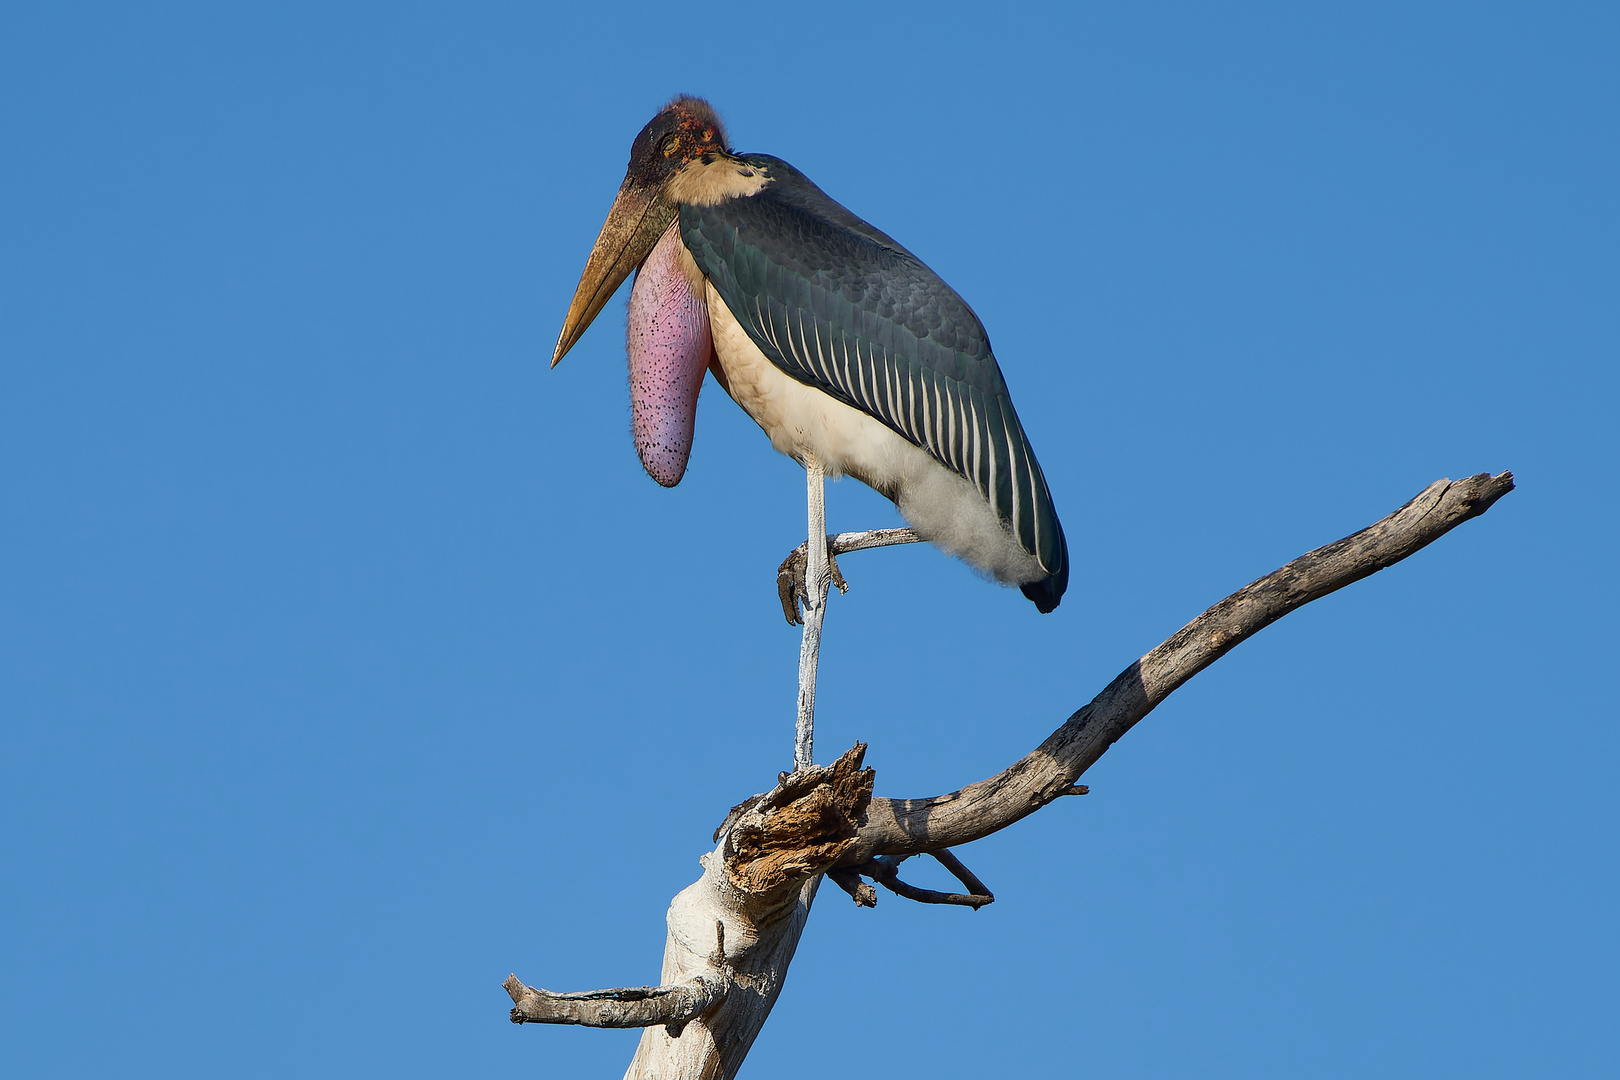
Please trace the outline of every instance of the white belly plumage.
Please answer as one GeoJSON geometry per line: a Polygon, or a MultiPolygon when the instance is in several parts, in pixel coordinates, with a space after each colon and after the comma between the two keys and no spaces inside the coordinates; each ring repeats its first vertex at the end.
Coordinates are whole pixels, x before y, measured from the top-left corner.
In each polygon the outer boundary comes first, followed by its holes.
{"type": "Polygon", "coordinates": [[[791,378],[769,361],[749,337],[711,284],[704,280],[713,345],[731,397],[757,422],[777,450],[802,463],[813,454],[829,476],[851,475],[893,500],[905,520],[925,539],[1003,584],[1025,584],[1048,576],[996,516],[988,502],[973,485],[879,421],[791,378]]]}

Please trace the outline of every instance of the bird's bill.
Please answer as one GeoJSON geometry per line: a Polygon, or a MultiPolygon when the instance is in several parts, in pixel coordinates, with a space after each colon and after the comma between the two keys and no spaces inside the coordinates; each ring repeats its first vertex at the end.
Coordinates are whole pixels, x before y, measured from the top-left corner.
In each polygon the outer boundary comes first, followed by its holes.
{"type": "Polygon", "coordinates": [[[625,279],[646,259],[679,210],[663,199],[659,190],[635,185],[628,176],[621,187],[593,248],[571,303],[551,361],[553,368],[579,339],[625,279]]]}

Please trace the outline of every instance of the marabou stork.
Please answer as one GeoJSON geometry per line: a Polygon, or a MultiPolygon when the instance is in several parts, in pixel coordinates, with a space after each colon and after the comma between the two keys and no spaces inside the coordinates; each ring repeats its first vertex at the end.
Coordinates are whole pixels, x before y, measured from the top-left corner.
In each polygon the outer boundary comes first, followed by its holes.
{"type": "MultiPolygon", "coordinates": [[[[551,362],[561,361],[632,269],[637,271],[627,314],[633,436],[645,470],[664,487],[679,483],[690,455],[699,389],[706,370],[769,436],[774,448],[811,468],[855,477],[892,500],[918,535],[1002,583],[1017,584],[1044,614],[1059,605],[1069,574],[1066,542],[1047,486],[979,319],[958,294],[904,247],[833,200],[794,167],[774,156],[732,153],[719,118],[707,101],[680,95],[655,116],[632,143],[628,171],[585,267],[551,362]]],[[[817,531],[821,481],[812,470],[811,531],[817,531]]]]}

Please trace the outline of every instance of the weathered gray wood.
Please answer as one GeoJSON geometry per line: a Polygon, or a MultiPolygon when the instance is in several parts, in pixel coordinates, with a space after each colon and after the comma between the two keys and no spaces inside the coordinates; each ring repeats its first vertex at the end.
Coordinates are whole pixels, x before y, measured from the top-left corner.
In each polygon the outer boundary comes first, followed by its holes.
{"type": "Polygon", "coordinates": [[[610,1028],[641,1028],[659,1024],[671,1026],[676,1033],[688,1021],[711,1008],[724,998],[730,985],[725,979],[698,976],[686,983],[672,986],[621,988],[569,993],[557,993],[526,985],[513,973],[503,985],[514,1002],[510,1015],[511,1022],[577,1025],[610,1028]]]}
{"type": "Polygon", "coordinates": [[[859,875],[865,875],[901,897],[921,903],[966,906],[975,910],[994,902],[994,896],[980,880],[947,849],[941,848],[928,852],[970,890],[967,894],[947,893],[913,886],[898,877],[899,864],[910,856],[880,856],[854,867],[839,867],[827,873],[855,898],[858,906],[875,907],[875,893],[860,893],[858,882],[859,875]]]}
{"type": "Polygon", "coordinates": [[[703,876],[676,896],[669,909],[662,981],[669,985],[706,977],[727,982],[731,988],[712,1010],[692,1020],[677,1039],[663,1027],[646,1027],[625,1080],[704,1080],[733,1077],[774,1006],[806,922],[821,876],[853,842],[872,791],[873,770],[861,767],[865,746],[858,744],[831,765],[781,774],[776,788],[737,807],[717,831],[718,847],[702,856],[703,876]],[[707,948],[717,922],[725,927],[720,954],[707,948]]]}
{"type": "Polygon", "coordinates": [[[942,796],[910,800],[874,798],[859,839],[839,865],[856,866],[877,856],[913,854],[963,844],[1000,830],[1068,793],[1074,781],[1127,731],[1181,685],[1250,636],[1297,608],[1399,562],[1460,524],[1483,513],[1514,486],[1511,472],[1480,474],[1458,481],[1438,480],[1393,514],[1350,536],[1307,553],[1217,603],[1129,667],[1029,755],[993,777],[942,796]]]}
{"type": "Polygon", "coordinates": [[[832,556],[860,550],[920,542],[921,538],[912,528],[890,528],[840,533],[827,538],[832,556]]]}
{"type": "MultiPolygon", "coordinates": [[[[1029,755],[994,777],[946,795],[917,801],[872,798],[872,770],[861,767],[865,747],[859,744],[830,766],[780,774],[776,788],[735,806],[715,834],[718,847],[702,856],[703,876],[676,897],[670,906],[661,986],[571,995],[532,990],[514,976],[506,982],[514,1001],[549,1017],[591,1013],[632,1027],[646,1008],[646,1026],[626,1080],[728,1080],[735,1075],[775,1003],[824,872],[868,907],[876,895],[859,879],[862,872],[893,885],[898,862],[912,854],[935,853],[972,893],[920,897],[978,906],[992,899],[988,889],[945,849],[996,832],[1062,796],[1085,793],[1074,781],[1118,739],[1173,691],[1249,636],[1299,607],[1397,562],[1487,509],[1514,486],[1510,473],[1432,484],[1405,506],[1366,529],[1305,555],[1222,600],[1136,662],[1029,755]]],[[[549,1019],[543,1022],[591,1023],[591,1019],[549,1019]]]]}

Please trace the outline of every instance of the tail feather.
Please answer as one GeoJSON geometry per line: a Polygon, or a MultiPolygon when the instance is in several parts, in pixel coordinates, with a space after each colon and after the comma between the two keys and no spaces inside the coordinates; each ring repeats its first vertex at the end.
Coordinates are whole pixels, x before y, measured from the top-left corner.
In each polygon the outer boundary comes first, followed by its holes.
{"type": "Polygon", "coordinates": [[[1066,541],[1060,527],[1058,531],[1060,562],[1058,571],[1048,577],[1021,585],[1021,592],[1035,604],[1040,613],[1048,614],[1055,610],[1067,588],[1069,576],[1069,561],[1066,541]]]}

